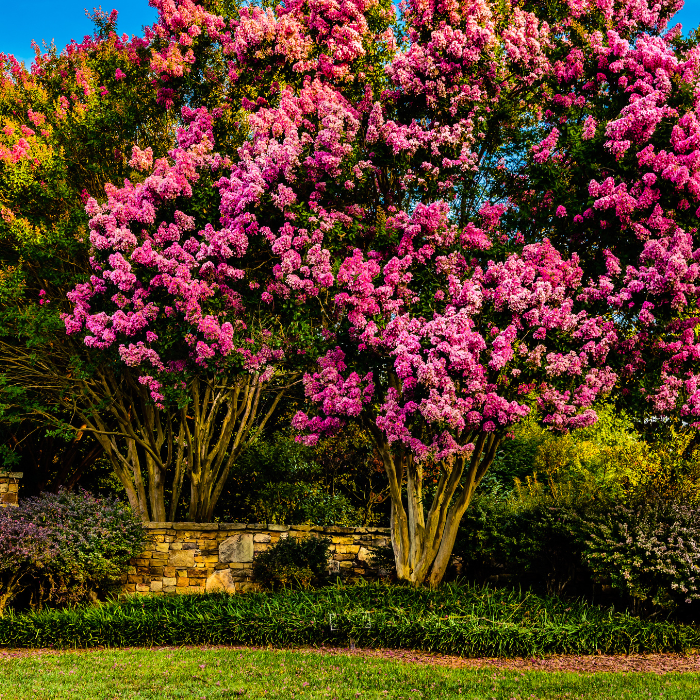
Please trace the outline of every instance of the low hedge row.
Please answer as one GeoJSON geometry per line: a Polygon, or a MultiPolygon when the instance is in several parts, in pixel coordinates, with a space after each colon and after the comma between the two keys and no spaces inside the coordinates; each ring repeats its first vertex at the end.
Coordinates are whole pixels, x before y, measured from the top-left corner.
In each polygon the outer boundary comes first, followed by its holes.
{"type": "Polygon", "coordinates": [[[174,597],[134,597],[91,607],[7,615],[0,619],[0,647],[35,647],[156,646],[191,644],[221,644],[287,647],[317,645],[348,645],[351,639],[361,647],[407,648],[468,656],[533,656],[553,654],[684,652],[700,646],[700,629],[694,626],[642,620],[626,613],[519,592],[464,585],[447,585],[436,591],[373,584],[350,587],[339,586],[313,591],[285,591],[273,594],[230,596],[223,594],[174,597]]]}
{"type": "Polygon", "coordinates": [[[590,596],[595,583],[610,588],[612,596],[607,596],[638,613],[673,614],[677,619],[700,621],[700,502],[686,492],[644,493],[630,494],[625,500],[608,498],[604,493],[594,499],[580,484],[561,486],[559,497],[543,487],[521,490],[521,497],[502,497],[496,492],[478,494],[464,516],[454,550],[461,561],[461,575],[475,581],[504,580],[547,594],[590,596]]]}

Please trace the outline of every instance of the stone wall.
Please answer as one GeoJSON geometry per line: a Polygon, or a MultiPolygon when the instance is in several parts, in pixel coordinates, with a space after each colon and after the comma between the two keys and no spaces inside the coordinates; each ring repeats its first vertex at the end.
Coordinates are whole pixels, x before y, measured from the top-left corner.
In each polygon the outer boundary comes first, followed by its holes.
{"type": "Polygon", "coordinates": [[[349,582],[359,578],[376,579],[380,573],[369,565],[370,548],[388,545],[390,536],[388,528],[362,527],[355,528],[225,523],[147,523],[153,543],[138,557],[133,560],[123,583],[125,592],[172,594],[225,590],[230,592],[245,591],[255,587],[252,577],[252,563],[255,556],[283,537],[305,538],[312,536],[325,536],[331,540],[329,572],[336,572],[349,582]]]}
{"type": "Polygon", "coordinates": [[[0,471],[0,507],[14,506],[18,506],[18,497],[19,481],[24,474],[17,472],[6,472],[0,471]]]}

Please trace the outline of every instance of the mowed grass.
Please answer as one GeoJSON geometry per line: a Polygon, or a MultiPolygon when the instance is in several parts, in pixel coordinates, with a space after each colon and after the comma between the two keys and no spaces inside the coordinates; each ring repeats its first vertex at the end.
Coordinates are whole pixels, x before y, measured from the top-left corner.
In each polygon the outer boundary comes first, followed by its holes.
{"type": "Polygon", "coordinates": [[[213,700],[233,698],[366,699],[466,698],[484,700],[542,700],[567,698],[585,700],[695,699],[700,697],[700,674],[679,674],[611,673],[589,674],[457,669],[358,657],[293,651],[174,648],[93,651],[82,653],[52,653],[0,659],[0,700],[46,700],[50,699],[113,700],[213,700]]]}

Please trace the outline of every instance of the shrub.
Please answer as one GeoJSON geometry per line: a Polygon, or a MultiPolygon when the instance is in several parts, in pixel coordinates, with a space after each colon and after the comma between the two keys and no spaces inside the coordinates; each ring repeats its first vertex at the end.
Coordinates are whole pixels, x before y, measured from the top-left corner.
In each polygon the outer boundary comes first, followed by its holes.
{"type": "Polygon", "coordinates": [[[266,437],[261,437],[242,454],[231,473],[217,509],[220,520],[230,522],[261,522],[294,525],[303,524],[352,526],[357,525],[379,525],[388,508],[386,478],[382,465],[373,458],[373,444],[367,434],[356,426],[349,426],[346,431],[320,441],[313,449],[295,441],[295,434],[287,430],[277,431],[266,437]]]}
{"type": "Polygon", "coordinates": [[[399,586],[366,584],[354,586],[329,586],[318,590],[290,591],[236,595],[136,596],[98,606],[7,615],[0,623],[0,647],[98,647],[201,645],[236,645],[290,647],[315,646],[348,646],[351,639],[362,648],[414,649],[461,656],[537,656],[555,654],[637,653],[684,652],[700,647],[700,629],[695,626],[647,620],[584,603],[483,586],[445,585],[436,590],[399,586]]]}
{"type": "Polygon", "coordinates": [[[147,536],[146,530],[130,509],[114,498],[98,499],[84,492],[77,494],[63,491],[58,494],[46,494],[22,501],[20,507],[5,515],[8,532],[36,532],[20,550],[27,549],[28,555],[12,554],[19,547],[12,545],[11,538],[0,539],[0,552],[3,562],[7,561],[7,576],[19,576],[32,591],[32,604],[39,607],[45,604],[66,605],[94,599],[106,593],[113,584],[118,583],[131,558],[143,550],[147,536]],[[41,555],[34,553],[44,547],[41,555]]]}
{"type": "Polygon", "coordinates": [[[348,526],[357,524],[360,517],[344,495],[327,493],[317,484],[280,482],[267,485],[257,492],[255,500],[250,500],[250,520],[261,522],[295,525],[302,524],[311,524],[324,526],[335,525],[348,526]]]}
{"type": "Polygon", "coordinates": [[[9,508],[1,508],[0,513],[0,618],[4,613],[7,603],[29,585],[31,575],[40,573],[57,551],[55,544],[51,541],[49,528],[39,526],[9,508]]]}
{"type": "Polygon", "coordinates": [[[609,581],[613,588],[622,594],[630,596],[637,604],[643,606],[651,604],[665,610],[673,610],[700,599],[700,509],[697,504],[688,503],[668,496],[639,501],[636,505],[620,505],[583,519],[583,558],[598,579],[609,581]]]}
{"type": "Polygon", "coordinates": [[[325,578],[328,561],[330,542],[329,538],[313,537],[305,539],[299,539],[286,537],[280,540],[268,549],[257,556],[253,565],[254,578],[262,586],[273,589],[283,587],[299,587],[306,588],[310,586],[312,582],[320,582],[325,578]]]}
{"type": "Polygon", "coordinates": [[[464,516],[454,552],[461,559],[463,576],[476,581],[505,581],[551,594],[590,595],[591,585],[597,583],[609,590],[638,613],[668,612],[697,617],[700,602],[700,504],[684,489],[651,492],[643,485],[627,493],[626,498],[607,498],[581,483],[554,483],[546,487],[531,479],[507,498],[493,493],[478,494],[464,516]]]}
{"type": "Polygon", "coordinates": [[[388,582],[396,582],[396,566],[394,550],[390,540],[387,544],[374,546],[369,548],[370,565],[376,569],[381,580],[388,582]]]}
{"type": "Polygon", "coordinates": [[[489,580],[504,580],[550,594],[581,594],[589,590],[590,574],[582,558],[582,551],[579,515],[591,509],[592,503],[569,492],[558,492],[558,498],[532,480],[527,488],[508,497],[495,493],[480,494],[476,497],[463,518],[454,552],[461,560],[461,573],[468,578],[482,582],[489,580]]]}

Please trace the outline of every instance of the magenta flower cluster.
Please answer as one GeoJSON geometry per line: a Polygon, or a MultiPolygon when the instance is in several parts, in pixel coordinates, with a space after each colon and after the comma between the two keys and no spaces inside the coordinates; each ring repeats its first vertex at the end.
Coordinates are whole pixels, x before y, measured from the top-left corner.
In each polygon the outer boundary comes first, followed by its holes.
{"type": "Polygon", "coordinates": [[[163,405],[162,376],[180,372],[191,362],[205,369],[212,359],[238,353],[247,368],[265,371],[270,360],[281,357],[281,352],[264,344],[257,349],[238,313],[241,307],[239,296],[231,285],[245,273],[231,264],[233,258],[244,255],[246,247],[228,229],[215,230],[209,223],[200,233],[195,233],[195,218],[175,208],[170,222],[162,221],[161,211],[172,207],[172,202],[189,199],[203,171],[211,177],[230,164],[226,158],[212,152],[214,115],[203,108],[197,110],[183,109],[184,127],[178,130],[178,147],[169,152],[170,159],[153,160],[152,150],[134,147],[130,164],[136,169],[150,172],[140,184],[126,181],[124,187],[107,186],[108,200],[101,206],[91,197],[85,207],[90,216],[90,240],[95,254],[91,259],[92,277],[68,294],[74,310],[63,317],[68,334],[83,332],[86,346],[100,350],[117,349],[121,362],[140,371],[139,382],[148,387],[156,404],[163,405]],[[184,353],[178,345],[166,357],[159,347],[172,347],[172,327],[182,330],[184,353]],[[112,313],[94,309],[96,300],[102,306],[107,299],[113,305],[112,313]],[[228,260],[214,265],[214,260],[228,260]]]}

